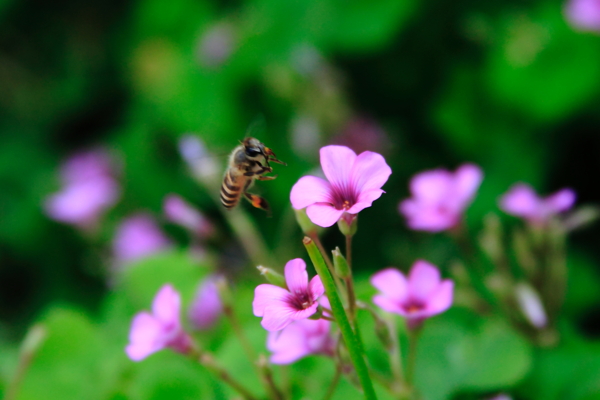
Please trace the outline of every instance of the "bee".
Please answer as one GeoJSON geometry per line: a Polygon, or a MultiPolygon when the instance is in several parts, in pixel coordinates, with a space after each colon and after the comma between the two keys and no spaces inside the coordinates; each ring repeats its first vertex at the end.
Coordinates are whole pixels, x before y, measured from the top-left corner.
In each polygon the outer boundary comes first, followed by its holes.
{"type": "Polygon", "coordinates": [[[284,165],[288,165],[277,159],[273,151],[258,140],[251,137],[247,137],[234,149],[230,155],[227,169],[223,181],[220,192],[220,199],[224,207],[228,209],[234,208],[238,203],[242,195],[255,207],[262,209],[270,213],[270,208],[268,202],[263,198],[247,191],[251,186],[255,180],[274,180],[278,175],[266,176],[264,175],[273,171],[269,163],[270,161],[284,165]]]}

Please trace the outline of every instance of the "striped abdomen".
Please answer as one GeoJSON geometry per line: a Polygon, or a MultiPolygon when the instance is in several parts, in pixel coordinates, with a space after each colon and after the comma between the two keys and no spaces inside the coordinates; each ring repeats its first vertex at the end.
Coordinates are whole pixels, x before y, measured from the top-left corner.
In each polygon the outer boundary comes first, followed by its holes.
{"type": "Polygon", "coordinates": [[[226,173],[221,187],[220,194],[220,199],[224,207],[230,209],[236,206],[241,196],[243,188],[242,187],[246,180],[243,176],[238,179],[232,173],[232,168],[229,168],[226,173]]]}

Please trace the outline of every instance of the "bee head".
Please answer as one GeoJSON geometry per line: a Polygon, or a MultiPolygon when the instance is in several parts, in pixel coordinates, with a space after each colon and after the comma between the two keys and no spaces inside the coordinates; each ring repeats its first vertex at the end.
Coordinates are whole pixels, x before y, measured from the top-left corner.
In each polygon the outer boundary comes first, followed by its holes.
{"type": "Polygon", "coordinates": [[[256,139],[254,138],[246,138],[243,142],[244,150],[247,156],[250,157],[255,157],[259,155],[263,155],[264,157],[264,145],[256,139]]]}

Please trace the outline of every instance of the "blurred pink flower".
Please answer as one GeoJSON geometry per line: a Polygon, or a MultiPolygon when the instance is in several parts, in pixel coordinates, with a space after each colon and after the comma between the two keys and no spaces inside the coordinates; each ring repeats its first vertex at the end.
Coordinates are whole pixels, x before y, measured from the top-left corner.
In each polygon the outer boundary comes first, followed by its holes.
{"type": "Polygon", "coordinates": [[[217,67],[222,65],[228,60],[235,49],[237,40],[233,24],[226,23],[218,23],[208,28],[199,39],[199,43],[197,49],[197,54],[200,64],[206,67],[217,67]]]}
{"type": "Polygon", "coordinates": [[[600,32],[600,0],[570,0],[567,4],[565,10],[565,16],[569,23],[576,29],[584,31],[593,31],[600,32]]]}
{"type": "Polygon", "coordinates": [[[538,197],[534,190],[529,185],[522,183],[517,183],[510,188],[508,192],[501,197],[500,202],[500,208],[507,213],[524,219],[533,224],[542,224],[559,213],[570,210],[574,204],[576,195],[572,189],[563,189],[545,198],[538,197]]]}
{"type": "Polygon", "coordinates": [[[212,328],[220,316],[223,312],[223,305],[219,294],[219,290],[217,284],[218,276],[210,276],[204,280],[198,289],[195,297],[189,309],[188,316],[194,327],[199,330],[204,330],[212,328]]]}
{"type": "Polygon", "coordinates": [[[354,117],[348,121],[339,135],[332,139],[333,143],[347,146],[357,152],[361,152],[370,149],[383,153],[390,148],[390,143],[385,131],[375,120],[364,117],[354,117]]]}
{"type": "Polygon", "coordinates": [[[426,171],[415,175],[410,182],[410,189],[412,197],[401,202],[398,209],[406,217],[408,226],[412,229],[434,232],[450,229],[459,223],[464,211],[471,202],[482,181],[483,175],[479,167],[471,164],[466,164],[459,167],[455,173],[442,169],[426,171]]]}
{"type": "Polygon", "coordinates": [[[335,341],[330,332],[330,322],[324,319],[314,320],[306,319],[292,322],[282,330],[277,332],[269,332],[267,340],[267,348],[272,354],[269,360],[275,364],[290,364],[306,356],[313,354],[319,354],[333,357],[335,349],[335,341]]]}
{"type": "Polygon", "coordinates": [[[184,200],[181,196],[175,194],[171,194],[166,196],[163,203],[163,210],[165,215],[168,220],[188,230],[193,234],[199,237],[204,238],[210,236],[214,231],[214,227],[204,215],[190,204],[184,200]]]}
{"type": "Polygon", "coordinates": [[[409,326],[413,328],[418,326],[427,318],[443,312],[449,308],[453,301],[453,293],[454,285],[451,280],[441,280],[439,271],[434,265],[422,260],[417,260],[412,267],[408,279],[397,269],[389,268],[374,274],[371,278],[371,284],[381,292],[373,297],[373,302],[385,311],[398,314],[406,318],[409,326]]]}
{"type": "Polygon", "coordinates": [[[143,213],[139,213],[129,217],[122,221],[116,232],[112,245],[114,257],[121,262],[131,262],[151,255],[170,247],[170,242],[164,235],[151,215],[143,213]]]}
{"type": "Polygon", "coordinates": [[[192,342],[190,338],[182,329],[179,316],[180,308],[180,295],[171,285],[167,284],[162,287],[154,299],[152,306],[152,313],[144,312],[137,313],[133,320],[129,336],[129,343],[125,349],[127,355],[134,361],[139,361],[156,352],[165,348],[170,348],[180,353],[186,354],[192,350],[192,342]]]}
{"type": "Polygon", "coordinates": [[[263,317],[261,324],[267,331],[277,331],[283,329],[293,321],[308,318],[316,312],[319,304],[317,300],[323,295],[324,289],[320,277],[315,275],[309,283],[305,263],[302,259],[298,258],[289,261],[285,267],[284,273],[287,286],[289,290],[270,284],[262,284],[256,287],[253,308],[254,316],[263,317]]]}
{"type": "Polygon", "coordinates": [[[328,181],[314,176],[303,176],[292,188],[290,198],[292,205],[296,210],[306,208],[307,215],[314,224],[324,227],[333,226],[345,213],[356,214],[365,208],[370,207],[373,201],[379,198],[384,191],[380,189],[391,175],[391,169],[380,154],[366,151],[357,156],[349,147],[332,145],[321,148],[320,152],[321,166],[328,181]]]}
{"type": "Polygon", "coordinates": [[[120,188],[114,176],[111,163],[111,159],[105,151],[100,149],[97,149],[79,153],[66,160],[61,169],[61,180],[64,187],[58,192],[45,199],[44,208],[48,216],[55,220],[89,230],[94,229],[103,213],[117,202],[120,196],[120,188]]]}

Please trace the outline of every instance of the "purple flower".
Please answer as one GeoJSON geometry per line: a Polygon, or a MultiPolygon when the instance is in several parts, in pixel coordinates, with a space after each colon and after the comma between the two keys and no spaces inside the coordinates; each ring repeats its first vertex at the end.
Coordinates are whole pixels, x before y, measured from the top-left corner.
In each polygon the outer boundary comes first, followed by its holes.
{"type": "Polygon", "coordinates": [[[534,190],[529,185],[522,183],[517,183],[511,187],[507,193],[500,198],[500,208],[507,213],[524,219],[533,224],[542,224],[546,222],[551,218],[559,213],[567,211],[573,207],[576,197],[574,191],[570,189],[563,189],[545,198],[538,197],[534,190]]]}
{"type": "Polygon", "coordinates": [[[593,31],[600,32],[600,0],[570,0],[565,9],[566,18],[574,28],[584,31],[593,31]]]}
{"type": "Polygon", "coordinates": [[[302,259],[298,258],[289,261],[285,267],[284,273],[287,286],[289,290],[270,284],[262,284],[256,287],[253,308],[255,316],[263,317],[261,324],[267,331],[277,331],[283,329],[293,321],[304,319],[308,318],[316,312],[319,304],[317,300],[323,295],[324,289],[320,277],[315,275],[309,283],[305,263],[302,259]]]}
{"type": "Polygon", "coordinates": [[[139,361],[156,352],[165,348],[170,348],[180,353],[187,354],[192,350],[192,342],[190,338],[182,329],[179,316],[180,308],[180,295],[171,285],[167,284],[162,287],[154,299],[152,306],[152,313],[145,312],[137,313],[133,320],[129,336],[129,343],[124,350],[132,361],[139,361]]]}
{"type": "Polygon", "coordinates": [[[200,237],[205,237],[209,236],[214,232],[214,228],[212,225],[201,212],[196,209],[181,197],[175,194],[171,194],[164,198],[163,208],[166,218],[170,221],[190,231],[191,233],[200,237]]]}
{"type": "Polygon", "coordinates": [[[88,230],[94,229],[103,213],[117,202],[120,196],[120,188],[113,174],[110,157],[105,151],[97,149],[87,152],[78,153],[67,160],[61,168],[61,180],[64,186],[59,192],[52,195],[47,198],[44,205],[45,211],[52,219],[88,230]]]}
{"type": "Polygon", "coordinates": [[[423,320],[446,310],[451,306],[453,299],[453,291],[454,285],[451,280],[441,280],[439,271],[434,265],[422,260],[418,260],[413,265],[407,279],[398,269],[390,268],[381,271],[371,276],[371,284],[381,292],[373,297],[373,302],[383,310],[401,315],[407,319],[409,327],[418,327],[423,320]]]}
{"type": "Polygon", "coordinates": [[[193,301],[188,313],[188,316],[194,327],[199,330],[203,330],[210,329],[216,322],[223,311],[223,305],[219,294],[219,290],[217,284],[218,276],[211,276],[204,280],[200,286],[193,301]]]}
{"type": "Polygon", "coordinates": [[[472,201],[476,192],[482,181],[482,172],[479,167],[471,164],[465,164],[458,168],[455,173],[442,169],[426,171],[415,175],[410,182],[410,189],[412,197],[401,202],[398,209],[407,219],[407,224],[411,229],[435,232],[446,230],[452,228],[460,222],[463,212],[472,201]]]}
{"type": "Polygon", "coordinates": [[[143,213],[139,213],[125,219],[118,228],[112,243],[113,253],[116,259],[122,262],[131,262],[143,258],[161,251],[169,247],[170,243],[157,225],[154,219],[150,215],[143,213]]]}
{"type": "Polygon", "coordinates": [[[379,198],[384,191],[380,189],[385,183],[391,173],[391,169],[380,154],[366,151],[357,156],[349,147],[332,145],[321,148],[320,153],[321,165],[327,180],[312,176],[302,177],[292,188],[290,198],[292,205],[296,210],[306,208],[307,215],[314,224],[324,227],[333,226],[345,213],[356,214],[365,208],[370,207],[373,201],[379,198]]]}
{"type": "Polygon", "coordinates": [[[306,356],[313,354],[320,354],[333,357],[335,349],[335,341],[330,332],[330,322],[324,319],[314,320],[306,319],[292,322],[282,330],[278,332],[270,332],[267,339],[267,348],[272,354],[269,360],[275,364],[290,364],[306,356]]]}

